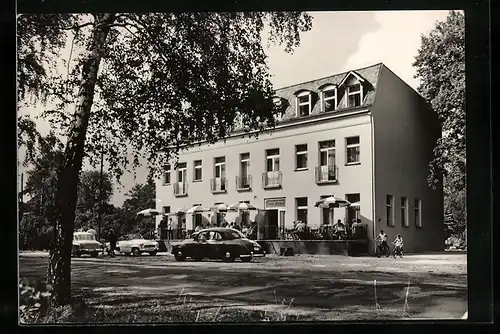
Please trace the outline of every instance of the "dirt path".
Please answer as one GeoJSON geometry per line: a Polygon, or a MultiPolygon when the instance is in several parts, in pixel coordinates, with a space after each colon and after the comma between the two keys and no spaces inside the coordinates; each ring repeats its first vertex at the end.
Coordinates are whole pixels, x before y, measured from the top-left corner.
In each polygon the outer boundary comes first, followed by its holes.
{"type": "MultiPolygon", "coordinates": [[[[150,257],[82,258],[73,260],[72,280],[75,291],[93,295],[103,307],[111,307],[119,295],[119,303],[158,298],[172,301],[187,298],[198,308],[229,307],[266,310],[278,310],[300,314],[303,319],[318,320],[352,320],[371,319],[378,316],[385,318],[421,318],[460,319],[467,309],[466,266],[464,255],[428,255],[424,256],[412,256],[402,259],[351,258],[340,256],[320,256],[268,257],[253,263],[191,262],[176,262],[169,256],[150,257]],[[380,307],[375,307],[375,299],[380,307]]],[[[20,255],[20,276],[43,279],[46,267],[46,258],[42,255],[20,255]]]]}

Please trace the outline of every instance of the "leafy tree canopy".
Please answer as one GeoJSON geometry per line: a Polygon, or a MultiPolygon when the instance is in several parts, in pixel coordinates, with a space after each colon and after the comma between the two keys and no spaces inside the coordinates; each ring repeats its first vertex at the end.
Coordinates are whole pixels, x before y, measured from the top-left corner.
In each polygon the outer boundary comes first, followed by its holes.
{"type": "MultiPolygon", "coordinates": [[[[72,119],[69,107],[76,99],[80,86],[79,73],[88,54],[74,50],[87,50],[92,40],[92,31],[96,26],[105,24],[111,28],[104,47],[85,143],[85,156],[94,167],[98,166],[100,150],[106,151],[106,158],[111,167],[110,174],[119,178],[125,170],[139,166],[139,156],[146,157],[153,173],[157,176],[167,161],[173,157],[184,147],[190,147],[203,140],[211,142],[226,138],[232,130],[235,118],[240,117],[248,134],[253,129],[262,130],[274,123],[274,107],[271,100],[273,90],[269,78],[262,38],[265,26],[269,28],[271,42],[282,44],[288,53],[301,42],[299,33],[310,29],[312,18],[305,12],[201,13],[117,14],[104,23],[97,16],[79,14],[63,15],[24,15],[19,18],[19,60],[31,59],[35,65],[22,65],[19,69],[19,98],[21,102],[27,93],[56,105],[54,109],[44,111],[42,117],[49,121],[62,135],[66,135],[72,119]],[[67,69],[67,74],[55,70],[57,55],[67,45],[71,46],[70,59],[62,60],[67,69]],[[132,152],[134,159],[130,162],[126,156],[132,152]]],[[[32,134],[35,129],[29,126],[29,116],[20,118],[26,134],[32,134]]]]}
{"type": "Polygon", "coordinates": [[[413,64],[417,71],[416,78],[420,79],[419,93],[427,100],[437,114],[442,125],[443,136],[437,143],[435,150],[435,159],[431,162],[429,181],[431,185],[436,185],[439,181],[440,176],[444,176],[444,188],[447,195],[465,189],[466,165],[465,149],[466,145],[465,82],[465,19],[463,13],[451,10],[446,20],[441,22],[437,22],[435,28],[426,36],[422,36],[421,46],[413,64]]]}

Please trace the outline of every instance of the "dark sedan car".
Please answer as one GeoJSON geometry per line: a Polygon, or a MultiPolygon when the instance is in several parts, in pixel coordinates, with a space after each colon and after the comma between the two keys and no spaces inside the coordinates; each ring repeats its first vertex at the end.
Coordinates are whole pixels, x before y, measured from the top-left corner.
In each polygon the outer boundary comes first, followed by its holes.
{"type": "Polygon", "coordinates": [[[172,253],[175,257],[177,261],[183,261],[188,257],[200,261],[205,258],[214,259],[221,259],[230,262],[237,258],[244,262],[249,262],[254,257],[261,257],[265,256],[265,252],[257,242],[247,239],[240,231],[229,228],[208,228],[193,234],[191,239],[185,240],[181,243],[177,243],[172,246],[172,253]]]}

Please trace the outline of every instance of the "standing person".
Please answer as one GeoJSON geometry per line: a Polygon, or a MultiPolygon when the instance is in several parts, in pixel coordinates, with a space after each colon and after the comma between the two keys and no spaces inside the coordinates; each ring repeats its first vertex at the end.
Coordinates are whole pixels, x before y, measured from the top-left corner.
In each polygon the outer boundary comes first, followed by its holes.
{"type": "Polygon", "coordinates": [[[172,222],[172,218],[170,217],[167,223],[167,240],[172,240],[173,238],[173,232],[172,227],[173,223],[172,222]]]}
{"type": "Polygon", "coordinates": [[[110,229],[108,235],[108,240],[110,244],[110,251],[109,253],[111,257],[114,257],[115,255],[115,251],[118,238],[117,237],[113,229],[110,229]]]}
{"type": "Polygon", "coordinates": [[[185,239],[186,237],[186,232],[187,234],[186,227],[186,220],[183,220],[181,226],[181,239],[185,239]]]}

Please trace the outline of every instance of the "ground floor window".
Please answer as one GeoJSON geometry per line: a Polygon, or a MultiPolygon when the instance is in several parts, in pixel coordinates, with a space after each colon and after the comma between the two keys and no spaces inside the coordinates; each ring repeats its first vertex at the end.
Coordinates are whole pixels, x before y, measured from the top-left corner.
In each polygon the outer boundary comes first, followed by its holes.
{"type": "Polygon", "coordinates": [[[347,194],[346,196],[346,200],[351,203],[351,206],[347,207],[346,212],[346,222],[349,223],[353,223],[354,221],[355,220],[360,219],[360,195],[359,193],[356,193],[352,194],[347,194]]]}
{"type": "Polygon", "coordinates": [[[421,200],[417,199],[415,199],[414,204],[414,214],[415,226],[418,227],[422,227],[422,223],[421,214],[422,204],[421,200]]]}
{"type": "Polygon", "coordinates": [[[304,198],[296,198],[296,215],[297,221],[300,221],[307,224],[308,209],[307,206],[307,197],[302,197],[304,198]]]}

